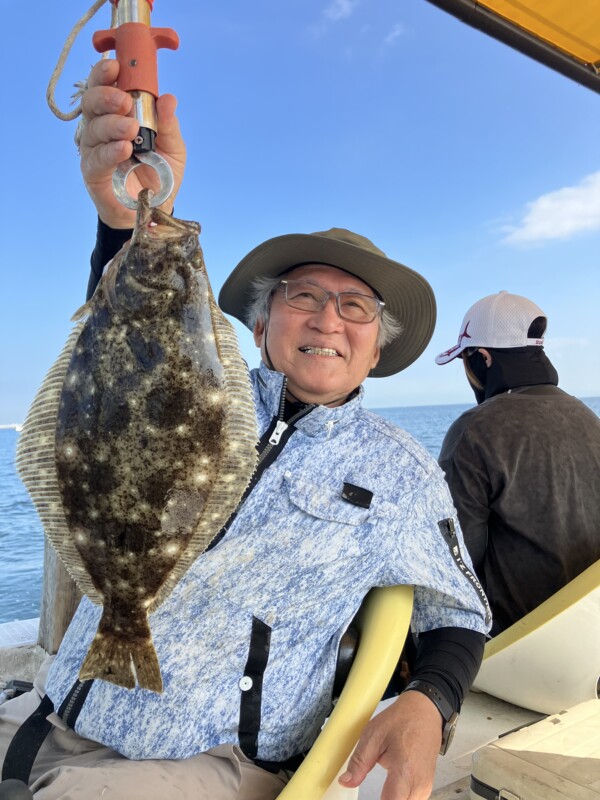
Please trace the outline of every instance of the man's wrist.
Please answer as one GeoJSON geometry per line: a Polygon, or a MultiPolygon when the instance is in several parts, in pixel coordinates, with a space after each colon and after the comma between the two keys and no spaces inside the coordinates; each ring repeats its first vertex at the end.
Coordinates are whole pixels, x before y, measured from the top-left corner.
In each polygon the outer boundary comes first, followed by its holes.
{"type": "Polygon", "coordinates": [[[440,754],[445,754],[452,740],[459,715],[451,704],[433,684],[422,680],[412,680],[402,692],[417,691],[428,697],[436,706],[442,717],[442,741],[440,750],[440,754]]]}

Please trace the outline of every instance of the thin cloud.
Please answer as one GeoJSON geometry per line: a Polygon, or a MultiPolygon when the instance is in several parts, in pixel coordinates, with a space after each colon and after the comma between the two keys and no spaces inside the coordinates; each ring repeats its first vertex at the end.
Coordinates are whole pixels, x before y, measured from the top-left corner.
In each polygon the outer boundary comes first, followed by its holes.
{"type": "Polygon", "coordinates": [[[351,16],[358,4],[359,0],[333,0],[323,12],[326,18],[334,22],[351,16]]]}
{"type": "Polygon", "coordinates": [[[358,5],[361,0],[332,0],[322,12],[321,20],[309,28],[309,33],[318,40],[326,35],[331,25],[350,17],[358,5]]]}
{"type": "Polygon", "coordinates": [[[549,240],[566,239],[585,231],[600,230],[600,171],[587,176],[576,186],[562,188],[542,196],[527,205],[522,221],[516,226],[505,228],[507,235],[503,241],[510,244],[519,244],[540,242],[549,240]]]}
{"type": "Polygon", "coordinates": [[[384,39],[384,46],[388,47],[394,45],[398,38],[404,34],[404,27],[400,24],[396,24],[384,39]]]}

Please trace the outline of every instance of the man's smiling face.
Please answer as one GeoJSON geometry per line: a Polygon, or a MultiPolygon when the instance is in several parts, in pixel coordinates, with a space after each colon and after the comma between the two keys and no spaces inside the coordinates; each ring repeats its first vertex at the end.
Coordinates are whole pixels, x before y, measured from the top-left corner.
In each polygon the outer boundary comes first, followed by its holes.
{"type": "MultiPolygon", "coordinates": [[[[283,291],[277,290],[273,296],[270,316],[267,328],[260,319],[254,328],[254,339],[261,352],[264,361],[288,377],[288,389],[295,398],[304,402],[332,406],[340,405],[352,391],[363,382],[379,359],[380,349],[377,344],[380,321],[378,316],[370,323],[357,323],[342,319],[337,312],[334,298],[330,297],[322,310],[309,312],[291,308],[286,303],[283,291]]],[[[315,264],[298,267],[285,274],[285,278],[291,280],[308,280],[331,292],[349,291],[374,296],[372,289],[358,278],[337,268],[315,264]]]]}

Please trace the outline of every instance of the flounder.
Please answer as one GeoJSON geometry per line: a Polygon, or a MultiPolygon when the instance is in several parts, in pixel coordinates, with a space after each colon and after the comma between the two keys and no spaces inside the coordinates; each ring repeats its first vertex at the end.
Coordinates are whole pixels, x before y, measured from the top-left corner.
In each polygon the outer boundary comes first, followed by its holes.
{"type": "Polygon", "coordinates": [[[148,192],[141,192],[133,239],[114,257],[91,300],[74,315],[75,328],[33,402],[19,440],[17,467],[40,515],[47,536],[83,593],[104,607],[98,629],[80,672],[80,680],[100,678],[132,689],[134,685],[161,692],[162,680],[147,616],[164,601],[188,567],[203,552],[237,507],[256,467],[256,419],[247,367],[240,355],[235,332],[218,307],[210,287],[199,242],[200,224],[178,220],[150,207],[148,192]]]}

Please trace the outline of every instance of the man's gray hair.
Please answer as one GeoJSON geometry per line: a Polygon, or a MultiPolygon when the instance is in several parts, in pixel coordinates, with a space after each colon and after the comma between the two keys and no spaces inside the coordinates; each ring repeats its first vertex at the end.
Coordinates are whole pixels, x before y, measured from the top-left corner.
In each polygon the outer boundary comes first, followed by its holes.
{"type": "MultiPolygon", "coordinates": [[[[283,278],[278,277],[259,277],[252,282],[250,303],[248,307],[245,322],[252,331],[259,318],[268,323],[273,294],[283,278]]],[[[402,333],[402,324],[384,307],[379,320],[379,328],[377,345],[382,348],[402,333]]]]}

